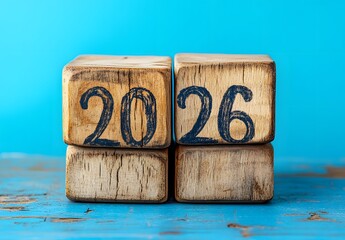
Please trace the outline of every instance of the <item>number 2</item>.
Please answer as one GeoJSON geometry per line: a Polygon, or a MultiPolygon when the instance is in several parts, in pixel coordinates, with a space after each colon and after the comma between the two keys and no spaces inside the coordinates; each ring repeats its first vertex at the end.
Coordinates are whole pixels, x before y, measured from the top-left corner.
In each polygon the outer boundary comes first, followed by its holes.
{"type": "Polygon", "coordinates": [[[187,98],[192,94],[196,95],[200,98],[201,104],[201,109],[198,117],[196,122],[191,130],[180,139],[180,143],[201,143],[199,144],[206,143],[217,143],[218,141],[211,138],[201,137],[196,136],[201,132],[209,118],[211,113],[212,107],[212,97],[207,89],[203,87],[193,86],[189,86],[191,87],[186,88],[181,91],[177,97],[177,103],[180,108],[185,109],[186,107],[185,103],[187,98]]]}
{"type": "Polygon", "coordinates": [[[91,97],[96,96],[100,97],[103,102],[103,108],[101,116],[99,121],[94,132],[85,139],[84,144],[94,146],[102,146],[115,147],[120,145],[120,143],[116,141],[105,139],[98,138],[101,136],[108,125],[112,116],[114,106],[114,102],[112,96],[109,91],[102,87],[95,87],[88,90],[81,96],[80,103],[81,107],[85,110],[88,109],[88,102],[91,97]]]}

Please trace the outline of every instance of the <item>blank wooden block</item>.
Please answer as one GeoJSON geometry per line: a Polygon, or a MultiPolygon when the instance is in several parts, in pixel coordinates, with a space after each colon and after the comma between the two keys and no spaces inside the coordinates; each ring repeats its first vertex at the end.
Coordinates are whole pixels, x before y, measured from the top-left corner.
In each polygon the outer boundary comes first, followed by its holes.
{"type": "Polygon", "coordinates": [[[117,149],[85,148],[72,146],[68,146],[66,157],[66,196],[71,200],[76,201],[99,202],[145,202],[158,203],[165,202],[168,197],[168,150],[153,150],[117,149]]]}
{"type": "Polygon", "coordinates": [[[104,147],[149,148],[165,148],[169,146],[171,138],[171,59],[167,57],[146,57],[94,56],[80,56],[65,66],[63,72],[63,125],[64,141],[68,144],[83,146],[104,147]]]}
{"type": "Polygon", "coordinates": [[[274,182],[273,175],[273,149],[271,144],[266,145],[250,146],[210,146],[206,147],[196,146],[178,146],[175,155],[175,198],[181,202],[264,202],[272,199],[274,182]]]}
{"type": "Polygon", "coordinates": [[[191,54],[177,54],[175,58],[175,130],[176,140],[179,144],[192,145],[227,144],[268,143],[274,139],[275,123],[275,63],[268,55],[233,55],[191,54]]]}

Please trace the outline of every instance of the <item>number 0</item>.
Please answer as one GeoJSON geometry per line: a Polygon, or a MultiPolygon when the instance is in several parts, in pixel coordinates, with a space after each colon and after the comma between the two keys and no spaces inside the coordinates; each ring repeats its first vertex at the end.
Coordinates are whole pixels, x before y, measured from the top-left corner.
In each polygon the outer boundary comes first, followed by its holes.
{"type": "Polygon", "coordinates": [[[146,145],[152,138],[156,130],[156,124],[157,120],[156,111],[156,101],[154,95],[148,90],[144,88],[133,88],[123,97],[121,105],[121,130],[122,136],[125,142],[130,145],[140,147],[146,145]],[[142,137],[141,141],[134,140],[131,130],[130,116],[131,114],[131,103],[134,98],[142,100],[144,104],[145,108],[145,113],[147,120],[147,130],[146,135],[142,137]]]}
{"type": "Polygon", "coordinates": [[[90,98],[96,96],[101,98],[103,103],[103,110],[99,121],[94,132],[85,139],[84,144],[94,146],[102,146],[115,147],[120,145],[119,141],[115,141],[106,139],[101,139],[100,137],[103,133],[107,127],[111,119],[114,106],[114,102],[112,97],[109,91],[102,87],[97,86],[92,88],[88,90],[81,96],[80,103],[81,107],[85,110],[88,109],[88,102],[90,98]]]}

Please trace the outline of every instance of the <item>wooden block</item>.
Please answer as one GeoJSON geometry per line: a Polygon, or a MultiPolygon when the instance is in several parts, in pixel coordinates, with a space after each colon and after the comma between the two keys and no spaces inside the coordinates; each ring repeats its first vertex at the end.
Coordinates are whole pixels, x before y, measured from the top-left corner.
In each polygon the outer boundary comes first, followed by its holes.
{"type": "Polygon", "coordinates": [[[274,140],[275,122],[275,64],[269,56],[263,55],[222,55],[200,54],[177,54],[175,58],[175,131],[176,139],[179,144],[193,145],[266,143],[274,140]]]}
{"type": "Polygon", "coordinates": [[[104,147],[149,148],[165,148],[169,146],[171,138],[171,59],[167,57],[148,57],[92,56],[80,56],[64,67],[63,74],[63,125],[64,141],[68,144],[83,146],[104,147]]]}
{"type": "Polygon", "coordinates": [[[272,199],[273,195],[273,149],[271,144],[266,145],[250,146],[210,146],[206,147],[196,146],[178,146],[176,150],[175,165],[175,198],[180,202],[264,202],[272,199]]]}
{"type": "Polygon", "coordinates": [[[115,149],[87,148],[72,146],[68,146],[66,157],[66,196],[73,201],[100,202],[143,202],[158,203],[165,202],[168,197],[168,150],[147,150],[125,149],[115,149]]]}

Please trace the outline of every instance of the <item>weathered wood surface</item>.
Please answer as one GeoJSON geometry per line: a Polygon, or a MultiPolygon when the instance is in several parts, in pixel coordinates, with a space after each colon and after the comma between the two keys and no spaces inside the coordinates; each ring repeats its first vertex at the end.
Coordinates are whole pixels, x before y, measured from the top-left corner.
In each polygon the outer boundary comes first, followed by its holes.
{"type": "Polygon", "coordinates": [[[188,54],[176,54],[175,59],[175,134],[178,143],[190,145],[225,144],[267,143],[273,140],[275,132],[275,63],[269,56],[265,55],[188,54]]]}
{"type": "Polygon", "coordinates": [[[120,149],[89,148],[72,146],[68,146],[66,160],[66,196],[73,201],[100,202],[147,202],[158,203],[165,202],[168,198],[168,150],[142,150],[120,149]]]}
{"type": "Polygon", "coordinates": [[[113,56],[80,56],[65,66],[63,72],[63,125],[64,141],[68,144],[84,146],[105,147],[150,148],[165,148],[170,145],[171,135],[171,59],[167,57],[151,57],[147,56],[137,57],[131,56],[127,57],[113,56]]]}
{"type": "Polygon", "coordinates": [[[273,148],[271,144],[264,145],[228,146],[177,146],[175,156],[175,197],[180,202],[245,202],[264,202],[272,199],[273,195],[274,178],[273,169],[273,148]]]}
{"type": "Polygon", "coordinates": [[[184,204],[171,201],[165,204],[131,204],[77,203],[69,201],[65,196],[65,158],[56,159],[37,156],[4,155],[0,155],[0,223],[1,239],[79,239],[83,237],[112,239],[116,238],[165,239],[236,239],[240,238],[257,239],[345,239],[345,159],[324,159],[324,160],[300,158],[292,159],[275,157],[275,192],[273,200],[266,204],[184,204]]]}

